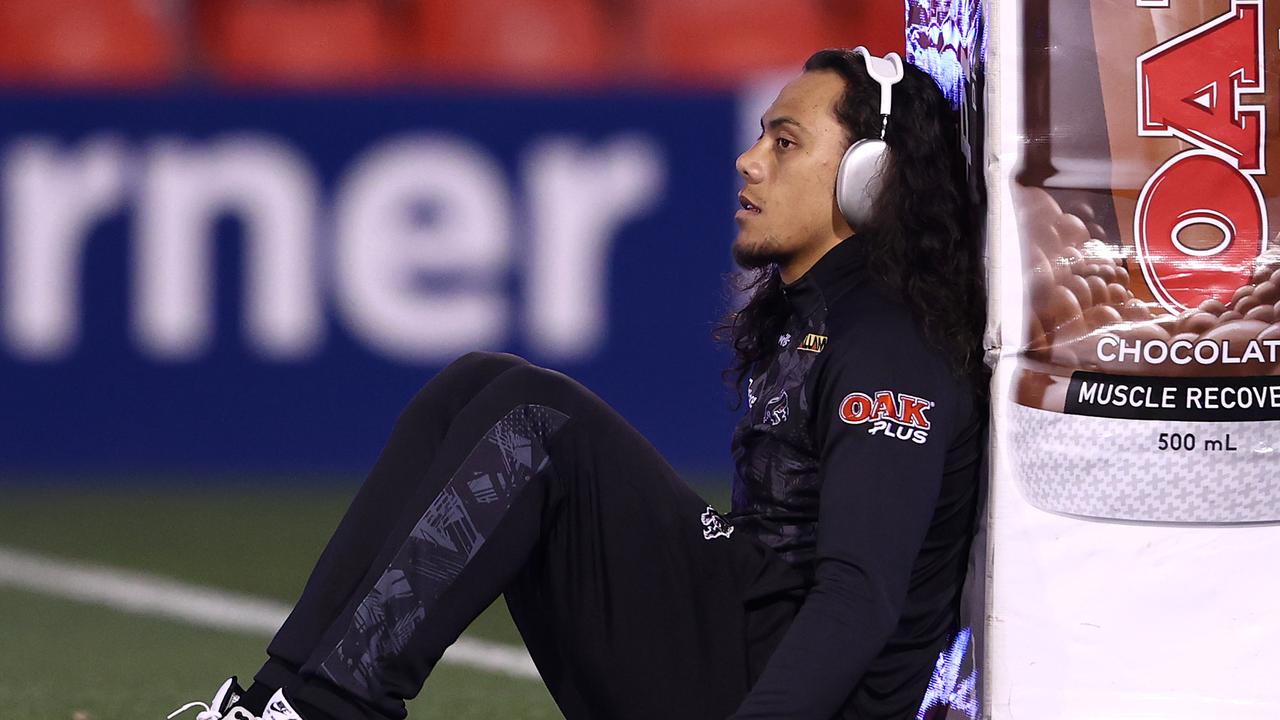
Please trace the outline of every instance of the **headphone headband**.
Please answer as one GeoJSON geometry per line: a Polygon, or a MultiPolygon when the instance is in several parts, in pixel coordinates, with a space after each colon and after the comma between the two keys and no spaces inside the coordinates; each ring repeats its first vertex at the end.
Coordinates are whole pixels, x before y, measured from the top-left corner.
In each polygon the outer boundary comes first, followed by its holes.
{"type": "Polygon", "coordinates": [[[887,117],[890,113],[891,107],[891,92],[892,86],[903,79],[904,71],[901,57],[896,52],[892,52],[883,57],[878,57],[874,55],[863,46],[854,47],[853,52],[864,57],[867,71],[870,77],[880,85],[881,91],[880,114],[887,117]]]}

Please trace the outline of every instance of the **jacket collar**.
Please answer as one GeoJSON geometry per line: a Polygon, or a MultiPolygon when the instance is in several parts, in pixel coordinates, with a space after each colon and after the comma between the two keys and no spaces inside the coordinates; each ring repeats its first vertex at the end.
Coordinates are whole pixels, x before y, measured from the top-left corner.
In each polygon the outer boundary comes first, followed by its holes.
{"type": "Polygon", "coordinates": [[[784,297],[795,312],[802,317],[808,317],[818,310],[826,308],[847,290],[862,282],[866,261],[864,251],[869,238],[863,235],[849,237],[837,244],[825,254],[803,275],[791,283],[783,283],[781,287],[784,297]]]}

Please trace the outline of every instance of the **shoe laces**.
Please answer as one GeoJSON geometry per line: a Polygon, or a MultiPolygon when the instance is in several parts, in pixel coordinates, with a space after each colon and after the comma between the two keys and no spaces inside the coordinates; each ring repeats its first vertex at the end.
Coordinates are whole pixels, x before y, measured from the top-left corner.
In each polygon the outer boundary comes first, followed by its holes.
{"type": "Polygon", "coordinates": [[[195,720],[222,720],[222,717],[212,708],[207,703],[196,701],[189,703],[174,711],[167,716],[167,720],[171,720],[177,716],[193,708],[203,708],[203,710],[197,714],[195,720]]]}
{"type": "Polygon", "coordinates": [[[201,712],[197,713],[195,720],[260,720],[241,707],[232,707],[226,716],[221,715],[209,705],[203,702],[195,701],[187,704],[169,714],[166,720],[170,720],[192,708],[204,708],[201,712]]]}

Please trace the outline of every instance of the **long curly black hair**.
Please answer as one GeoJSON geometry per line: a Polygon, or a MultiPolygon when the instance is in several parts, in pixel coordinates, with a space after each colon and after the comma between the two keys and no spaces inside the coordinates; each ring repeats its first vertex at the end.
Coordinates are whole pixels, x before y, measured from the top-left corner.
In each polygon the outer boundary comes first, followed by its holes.
{"type": "MultiPolygon", "coordinates": [[[[986,305],[977,210],[969,200],[954,111],[931,76],[913,65],[904,62],[904,77],[892,89],[892,112],[884,138],[890,150],[884,173],[883,190],[865,227],[854,229],[867,234],[867,273],[889,294],[907,304],[922,334],[947,361],[954,375],[971,381],[977,393],[984,393],[988,382],[982,347],[986,305]]],[[[748,295],[746,304],[723,319],[715,335],[731,347],[735,358],[725,373],[726,382],[737,391],[740,405],[742,384],[758,363],[766,362],[777,349],[776,339],[788,315],[777,267],[737,276],[737,290],[748,295]]],[[[817,51],[805,62],[804,71],[834,71],[846,80],[846,88],[834,111],[851,141],[879,136],[882,120],[879,111],[880,86],[868,75],[863,57],[843,48],[817,51]]]]}

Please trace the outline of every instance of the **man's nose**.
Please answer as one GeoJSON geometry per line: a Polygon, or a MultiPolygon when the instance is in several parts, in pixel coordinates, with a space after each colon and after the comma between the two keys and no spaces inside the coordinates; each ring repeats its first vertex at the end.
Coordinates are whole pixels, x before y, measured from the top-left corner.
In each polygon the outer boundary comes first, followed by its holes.
{"type": "Polygon", "coordinates": [[[763,167],[755,151],[758,146],[754,145],[738,156],[735,165],[736,169],[741,176],[749,183],[759,182],[762,178],[763,167]]]}

